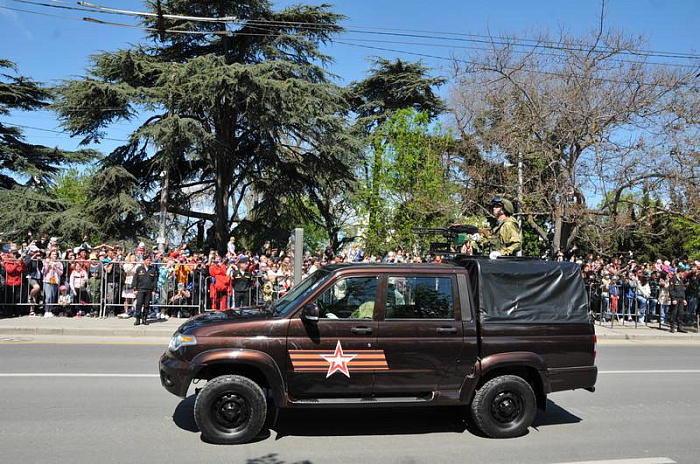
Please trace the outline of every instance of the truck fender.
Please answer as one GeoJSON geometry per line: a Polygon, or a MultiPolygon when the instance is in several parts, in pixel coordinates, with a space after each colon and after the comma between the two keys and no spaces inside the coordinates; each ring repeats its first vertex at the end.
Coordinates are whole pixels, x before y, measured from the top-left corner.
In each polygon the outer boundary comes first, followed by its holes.
{"type": "Polygon", "coordinates": [[[541,391],[535,392],[538,397],[538,402],[545,403],[546,395],[550,390],[546,364],[543,358],[538,354],[531,352],[510,352],[490,355],[482,359],[477,360],[474,371],[476,371],[474,377],[465,379],[462,385],[460,397],[461,402],[466,403],[471,401],[478,386],[483,383],[483,379],[488,378],[488,376],[498,370],[505,370],[524,367],[533,369],[537,372],[542,387],[541,391]]]}
{"type": "Polygon", "coordinates": [[[209,366],[219,365],[242,366],[249,366],[260,371],[265,378],[277,406],[284,406],[287,401],[286,395],[284,389],[284,384],[283,377],[277,364],[272,357],[265,353],[260,351],[236,348],[227,348],[225,349],[216,349],[205,351],[196,355],[192,360],[192,365],[198,366],[192,374],[193,379],[197,377],[197,373],[209,366]]]}

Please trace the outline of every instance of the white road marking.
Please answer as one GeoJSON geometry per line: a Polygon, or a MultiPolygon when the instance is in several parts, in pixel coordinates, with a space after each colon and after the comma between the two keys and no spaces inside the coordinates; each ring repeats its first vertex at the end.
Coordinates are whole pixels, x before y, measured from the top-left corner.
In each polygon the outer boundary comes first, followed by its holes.
{"type": "Polygon", "coordinates": [[[99,378],[159,378],[159,375],[155,374],[129,374],[107,373],[0,373],[0,377],[76,377],[99,378]]]}
{"type": "Polygon", "coordinates": [[[700,373],[700,369],[691,369],[687,370],[616,370],[602,371],[598,371],[598,374],[696,374],[700,373]]]}
{"type": "MultiPolygon", "coordinates": [[[[27,377],[54,377],[77,378],[159,378],[159,374],[142,374],[120,373],[0,373],[0,378],[27,377]]],[[[612,370],[608,371],[599,371],[598,374],[609,374],[613,375],[622,374],[700,374],[700,370],[612,370]]],[[[600,461],[601,462],[619,462],[617,461],[600,461]]],[[[624,464],[625,461],[618,461],[624,464]]],[[[598,461],[590,461],[598,463],[598,461]]]]}
{"type": "Polygon", "coordinates": [[[674,464],[677,462],[666,457],[652,457],[650,458],[624,459],[612,460],[583,461],[574,462],[558,463],[556,464],[674,464]]]}

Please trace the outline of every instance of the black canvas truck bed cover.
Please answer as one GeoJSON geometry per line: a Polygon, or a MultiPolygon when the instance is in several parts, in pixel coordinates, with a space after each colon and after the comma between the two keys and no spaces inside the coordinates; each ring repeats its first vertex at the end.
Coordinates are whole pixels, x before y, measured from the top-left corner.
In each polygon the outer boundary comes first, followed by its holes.
{"type": "Polygon", "coordinates": [[[573,263],[532,260],[504,259],[491,260],[487,259],[462,259],[459,264],[465,266],[469,272],[476,305],[482,323],[543,323],[552,324],[589,323],[588,303],[579,265],[573,263]]]}

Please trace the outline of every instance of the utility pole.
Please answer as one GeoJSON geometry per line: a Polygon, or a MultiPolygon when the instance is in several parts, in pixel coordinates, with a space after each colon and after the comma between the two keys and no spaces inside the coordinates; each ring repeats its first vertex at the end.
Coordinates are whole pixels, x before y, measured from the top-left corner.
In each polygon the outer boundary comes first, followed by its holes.
{"type": "MultiPolygon", "coordinates": [[[[160,213],[160,218],[158,244],[159,253],[165,254],[167,211],[167,206],[169,183],[169,166],[170,160],[167,159],[163,170],[162,170],[160,175],[161,179],[160,213]]],[[[169,91],[168,100],[168,118],[172,117],[174,113],[172,97],[172,87],[169,91]]],[[[169,159],[172,155],[172,147],[167,147],[166,152],[169,159]]],[[[171,87],[172,85],[172,77],[171,80],[171,87]]]]}
{"type": "Polygon", "coordinates": [[[167,203],[169,183],[169,175],[167,167],[161,173],[161,184],[160,211],[160,218],[158,244],[159,253],[164,253],[166,240],[165,238],[166,232],[167,208],[167,203]]]}
{"type": "MultiPolygon", "coordinates": [[[[517,195],[518,207],[522,209],[523,201],[523,155],[521,149],[518,152],[518,188],[517,195]]],[[[524,237],[523,230],[523,226],[522,215],[517,216],[519,227],[520,239],[521,245],[521,249],[517,252],[517,256],[522,256],[523,254],[524,237]]]]}
{"type": "Polygon", "coordinates": [[[293,261],[294,269],[294,286],[301,282],[302,272],[302,264],[304,252],[303,249],[303,228],[295,228],[294,235],[294,263],[293,261]]]}

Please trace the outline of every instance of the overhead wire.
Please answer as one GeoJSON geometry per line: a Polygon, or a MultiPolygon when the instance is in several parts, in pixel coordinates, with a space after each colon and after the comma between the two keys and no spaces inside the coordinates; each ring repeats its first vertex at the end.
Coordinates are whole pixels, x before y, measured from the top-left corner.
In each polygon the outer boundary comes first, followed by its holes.
{"type": "MultiPolygon", "coordinates": [[[[588,51],[593,45],[572,46],[542,39],[512,38],[508,37],[438,31],[378,27],[372,26],[353,25],[343,30],[347,32],[386,35],[404,37],[472,42],[484,45],[502,45],[507,46],[530,47],[534,46],[564,51],[588,51]]],[[[242,20],[235,17],[223,17],[219,18],[162,14],[165,18],[180,20],[231,23],[242,25],[261,25],[265,26],[276,25],[292,26],[304,29],[338,29],[338,25],[328,25],[299,21],[288,21],[249,19],[242,20]]],[[[97,10],[105,13],[138,16],[158,17],[156,13],[126,10],[104,7],[81,1],[76,3],[90,8],[80,8],[72,6],[61,6],[48,4],[43,2],[27,0],[12,0],[17,2],[84,11],[92,11],[97,10]]],[[[620,54],[651,57],[661,57],[677,59],[700,59],[700,54],[640,49],[641,50],[621,50],[620,54]]],[[[602,52],[615,50],[609,46],[597,44],[595,50],[602,52]]],[[[62,0],[53,0],[54,3],[69,3],[62,0]]],[[[201,31],[190,31],[195,34],[201,31]]],[[[223,30],[218,32],[223,35],[223,30]]]]}
{"type": "Polygon", "coordinates": [[[193,21],[212,22],[219,22],[223,23],[237,21],[238,17],[208,17],[194,16],[163,14],[159,15],[156,13],[125,10],[106,7],[96,5],[78,0],[77,4],[106,12],[113,12],[121,14],[127,14],[136,16],[151,17],[161,17],[169,19],[193,21]]]}
{"type": "MultiPolygon", "coordinates": [[[[336,40],[334,43],[357,47],[382,51],[386,51],[394,53],[407,54],[421,57],[473,65],[479,65],[478,62],[452,57],[446,57],[435,55],[388,48],[350,43],[336,40]]],[[[511,67],[503,66],[501,69],[515,71],[522,71],[535,74],[539,74],[565,78],[570,78],[571,76],[567,74],[558,73],[553,71],[536,70],[519,67],[511,67]]],[[[613,79],[600,77],[586,77],[585,79],[595,80],[603,82],[625,84],[625,82],[613,79]]],[[[670,87],[664,84],[648,82],[640,82],[639,85],[646,86],[650,86],[664,88],[670,87]]],[[[687,82],[680,82],[681,85],[685,85],[690,84],[687,82]]],[[[485,71],[494,71],[489,69],[485,69],[485,71]]]]}
{"type": "MultiPolygon", "coordinates": [[[[350,43],[347,41],[384,43],[408,45],[443,46],[445,44],[428,44],[397,41],[388,41],[376,39],[361,39],[349,37],[342,40],[333,39],[329,42],[343,45],[388,52],[405,54],[438,60],[455,61],[473,65],[477,62],[451,57],[447,57],[424,53],[380,47],[350,43]]],[[[210,31],[198,31],[174,29],[170,28],[163,31],[157,28],[146,27],[101,20],[85,16],[82,20],[98,24],[142,30],[153,32],[166,32],[176,34],[243,36],[278,37],[276,33],[253,33],[228,30],[210,31]]],[[[245,25],[257,29],[263,29],[252,25],[285,24],[297,24],[306,25],[311,23],[279,21],[246,20],[245,25]]],[[[638,62],[627,60],[632,63],[686,67],[698,70],[698,66],[673,63],[660,63],[638,62]]],[[[562,77],[568,77],[560,73],[540,70],[530,70],[523,68],[517,69],[529,72],[562,77]]],[[[25,12],[68,19],[77,20],[77,18],[46,14],[27,10],[21,10],[25,12]]],[[[481,50],[487,50],[479,47],[454,46],[451,48],[457,48],[481,50]]],[[[591,77],[591,79],[613,82],[620,82],[611,79],[591,77]]],[[[543,54],[544,52],[531,50],[520,52],[525,53],[543,54]]],[[[25,3],[42,3],[28,0],[13,0],[25,3]]],[[[644,85],[665,86],[657,83],[642,83],[644,85]]],[[[126,9],[120,12],[126,14],[126,9]]],[[[62,0],[53,0],[60,3],[62,0]]],[[[3,8],[12,9],[7,7],[3,8]]]]}
{"type": "MultiPolygon", "coordinates": [[[[24,125],[11,123],[7,122],[0,122],[0,125],[12,126],[26,129],[42,131],[60,134],[67,136],[66,137],[72,138],[74,137],[64,131],[52,130],[54,129],[41,128],[33,126],[24,125]]],[[[100,140],[106,140],[120,142],[129,142],[129,140],[122,139],[118,139],[106,137],[100,137],[100,140]]]]}
{"type": "MultiPolygon", "coordinates": [[[[350,43],[345,40],[361,41],[370,39],[347,38],[343,40],[332,39],[332,43],[368,49],[409,55],[445,61],[458,62],[466,64],[477,65],[477,62],[453,57],[447,57],[424,53],[415,52],[404,50],[350,43]]],[[[214,34],[218,35],[235,36],[235,35],[246,36],[276,37],[278,34],[246,33],[235,31],[194,31],[186,30],[168,29],[164,32],[179,34],[186,34],[209,35],[214,34]]],[[[159,29],[100,20],[93,18],[83,18],[82,21],[92,22],[98,24],[157,32],[161,32],[159,29]]],[[[571,76],[551,71],[537,70],[529,69],[525,68],[503,67],[503,69],[517,70],[539,74],[561,77],[569,77],[571,76]]],[[[607,78],[590,77],[586,79],[591,79],[614,83],[623,83],[623,82],[607,78]]],[[[45,15],[55,17],[77,20],[76,18],[72,18],[61,16],[35,12],[24,10],[25,12],[45,15]]],[[[659,87],[669,87],[663,84],[642,82],[640,85],[645,85],[659,87]]]]}

